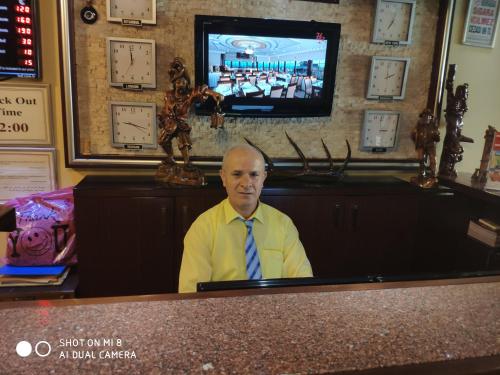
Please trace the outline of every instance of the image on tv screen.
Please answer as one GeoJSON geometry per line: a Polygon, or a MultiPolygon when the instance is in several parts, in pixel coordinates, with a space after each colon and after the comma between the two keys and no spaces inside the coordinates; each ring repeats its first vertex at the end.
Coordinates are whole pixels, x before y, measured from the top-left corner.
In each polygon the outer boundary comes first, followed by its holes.
{"type": "Polygon", "coordinates": [[[322,97],[323,81],[328,40],[322,39],[307,39],[287,37],[274,37],[242,35],[208,34],[208,84],[210,88],[226,97],[245,98],[256,98],[309,99],[322,97]]]}

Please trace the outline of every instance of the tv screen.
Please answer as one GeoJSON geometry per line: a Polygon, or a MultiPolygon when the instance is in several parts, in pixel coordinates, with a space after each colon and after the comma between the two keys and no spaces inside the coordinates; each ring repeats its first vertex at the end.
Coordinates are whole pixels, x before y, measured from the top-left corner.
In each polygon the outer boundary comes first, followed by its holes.
{"type": "MultiPolygon", "coordinates": [[[[206,84],[211,89],[225,96],[222,110],[229,116],[291,117],[304,116],[329,116],[332,109],[340,34],[340,24],[328,23],[232,17],[204,16],[197,15],[195,19],[195,68],[197,85],[206,84]]],[[[197,107],[197,114],[211,114],[214,103],[210,101],[197,107]]]]}
{"type": "Polygon", "coordinates": [[[0,2],[0,77],[40,78],[39,55],[37,5],[36,0],[4,0],[0,2]]]}

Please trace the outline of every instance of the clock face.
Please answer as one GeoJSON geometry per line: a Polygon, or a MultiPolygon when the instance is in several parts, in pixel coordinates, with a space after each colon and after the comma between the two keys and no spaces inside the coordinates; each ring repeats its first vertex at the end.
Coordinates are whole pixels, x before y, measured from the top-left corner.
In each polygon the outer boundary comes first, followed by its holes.
{"type": "Polygon", "coordinates": [[[370,79],[367,96],[368,99],[381,99],[386,97],[389,99],[404,99],[405,89],[410,59],[408,58],[380,57],[374,56],[372,60],[370,79]]]}
{"type": "Polygon", "coordinates": [[[416,3],[415,0],[378,0],[374,25],[373,40],[374,43],[385,43],[392,44],[392,42],[397,42],[397,44],[411,44],[412,29],[416,3]]]}
{"type": "Polygon", "coordinates": [[[139,26],[142,24],[156,24],[156,0],[107,0],[107,15],[108,21],[115,22],[121,22],[127,25],[139,26]]]}
{"type": "Polygon", "coordinates": [[[110,85],[125,88],[135,89],[150,88],[156,88],[155,40],[115,38],[107,38],[108,54],[108,80],[110,85]]]}
{"type": "Polygon", "coordinates": [[[132,150],[139,150],[145,148],[157,148],[157,140],[156,105],[152,103],[118,102],[110,102],[109,107],[110,120],[112,131],[112,147],[124,148],[132,150]]]}
{"type": "Polygon", "coordinates": [[[361,148],[365,150],[378,151],[385,151],[393,148],[396,146],[398,126],[399,123],[400,113],[391,111],[380,111],[366,110],[365,115],[362,137],[361,148]]]}

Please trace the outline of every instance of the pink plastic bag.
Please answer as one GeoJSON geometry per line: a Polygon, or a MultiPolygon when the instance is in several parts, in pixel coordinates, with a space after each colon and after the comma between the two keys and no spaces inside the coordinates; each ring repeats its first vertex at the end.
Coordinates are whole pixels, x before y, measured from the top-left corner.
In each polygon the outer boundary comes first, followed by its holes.
{"type": "Polygon", "coordinates": [[[5,204],[16,208],[16,217],[17,229],[9,234],[7,242],[7,263],[20,266],[65,264],[70,265],[76,263],[74,214],[73,187],[62,189],[45,193],[40,193],[10,200],[5,204]]]}

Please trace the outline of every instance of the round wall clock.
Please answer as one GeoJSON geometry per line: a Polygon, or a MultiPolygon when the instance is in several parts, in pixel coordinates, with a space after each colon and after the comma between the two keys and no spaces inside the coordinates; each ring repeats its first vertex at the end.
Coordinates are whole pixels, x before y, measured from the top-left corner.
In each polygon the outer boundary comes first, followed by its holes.
{"type": "Polygon", "coordinates": [[[412,32],[415,15],[416,4],[416,0],[377,0],[377,6],[375,16],[372,43],[383,43],[393,45],[407,45],[412,43],[412,32]]]}
{"type": "Polygon", "coordinates": [[[141,39],[119,38],[109,37],[107,40],[108,81],[111,86],[120,87],[126,89],[135,89],[140,90],[144,88],[156,88],[156,71],[155,40],[141,39]]]}
{"type": "Polygon", "coordinates": [[[107,19],[111,22],[120,22],[124,25],[135,26],[141,26],[144,24],[156,24],[156,0],[106,0],[107,12],[107,19]]]}
{"type": "Polygon", "coordinates": [[[391,57],[373,56],[372,60],[369,83],[367,93],[367,99],[390,100],[395,99],[400,100],[404,99],[406,85],[410,61],[410,58],[402,57],[391,57]]]}
{"type": "Polygon", "coordinates": [[[385,152],[394,149],[397,144],[400,113],[395,111],[366,110],[365,113],[362,131],[361,146],[361,150],[376,152],[385,152]]]}
{"type": "Polygon", "coordinates": [[[109,119],[112,137],[111,142],[113,147],[132,150],[153,149],[157,148],[157,134],[156,105],[153,103],[127,102],[109,102],[109,119]]]}

